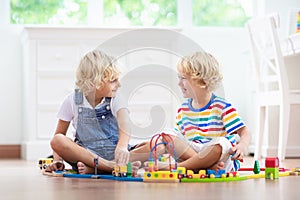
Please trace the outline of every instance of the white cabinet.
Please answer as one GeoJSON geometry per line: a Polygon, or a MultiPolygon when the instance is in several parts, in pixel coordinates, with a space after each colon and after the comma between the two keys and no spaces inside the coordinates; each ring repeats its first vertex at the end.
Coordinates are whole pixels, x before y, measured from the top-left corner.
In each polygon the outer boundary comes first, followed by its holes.
{"type": "Polygon", "coordinates": [[[180,103],[181,94],[177,85],[176,64],[180,54],[176,49],[184,49],[177,42],[177,38],[183,37],[173,31],[161,34],[161,30],[148,30],[151,32],[135,32],[131,34],[126,34],[122,37],[120,33],[124,33],[130,31],[123,29],[88,28],[26,27],[22,34],[23,56],[23,126],[22,159],[33,160],[50,155],[52,153],[49,142],[55,130],[56,116],[59,106],[66,95],[73,91],[76,69],[82,56],[88,51],[97,47],[101,44],[104,51],[111,55],[116,57],[121,64],[122,77],[121,82],[125,91],[130,110],[130,116],[133,127],[133,140],[148,139],[156,131],[173,126],[177,107],[180,103]]]}

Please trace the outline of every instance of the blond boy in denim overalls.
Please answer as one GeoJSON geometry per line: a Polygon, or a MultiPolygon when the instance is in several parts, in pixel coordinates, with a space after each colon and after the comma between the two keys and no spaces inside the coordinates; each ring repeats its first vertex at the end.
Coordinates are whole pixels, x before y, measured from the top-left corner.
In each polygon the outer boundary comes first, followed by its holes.
{"type": "MultiPolygon", "coordinates": [[[[126,104],[116,95],[117,91],[120,86],[119,79],[119,72],[112,58],[101,51],[97,49],[86,54],[81,60],[76,73],[76,83],[77,89],[71,94],[66,97],[61,106],[57,116],[58,122],[54,136],[51,141],[51,145],[53,152],[54,162],[47,166],[46,171],[60,170],[64,169],[63,160],[71,164],[79,173],[84,174],[94,173],[96,159],[97,169],[101,172],[111,172],[115,164],[127,164],[130,160],[132,163],[132,171],[137,170],[142,163],[136,160],[131,154],[137,153],[144,148],[142,145],[131,151],[129,143],[130,135],[128,124],[129,117],[126,104]],[[75,129],[74,135],[75,139],[74,141],[67,137],[66,134],[70,124],[75,129]]],[[[149,147],[145,146],[146,150],[149,147]]]]}

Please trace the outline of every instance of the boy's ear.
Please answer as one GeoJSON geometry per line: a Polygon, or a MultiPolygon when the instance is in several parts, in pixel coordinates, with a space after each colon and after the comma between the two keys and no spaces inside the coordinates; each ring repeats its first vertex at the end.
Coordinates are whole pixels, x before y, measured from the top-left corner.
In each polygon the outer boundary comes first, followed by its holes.
{"type": "Polygon", "coordinates": [[[200,88],[206,88],[208,86],[206,84],[202,79],[199,83],[200,88]]]}

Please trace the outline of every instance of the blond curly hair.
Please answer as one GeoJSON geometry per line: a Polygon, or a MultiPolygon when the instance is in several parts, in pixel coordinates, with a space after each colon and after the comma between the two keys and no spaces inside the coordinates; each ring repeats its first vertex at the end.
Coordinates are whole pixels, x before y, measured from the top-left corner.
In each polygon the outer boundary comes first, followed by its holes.
{"type": "Polygon", "coordinates": [[[83,93],[85,95],[98,89],[102,87],[106,83],[113,80],[117,79],[120,73],[118,69],[115,61],[113,57],[109,56],[103,52],[98,49],[96,49],[87,53],[81,60],[76,72],[76,79],[75,84],[83,93]]]}
{"type": "Polygon", "coordinates": [[[182,72],[184,74],[191,77],[191,79],[195,81],[196,83],[200,85],[204,83],[209,91],[213,91],[217,89],[219,86],[223,78],[223,76],[221,72],[219,64],[215,57],[208,53],[203,51],[199,52],[196,52],[191,55],[187,56],[185,56],[179,60],[177,66],[182,72]]]}

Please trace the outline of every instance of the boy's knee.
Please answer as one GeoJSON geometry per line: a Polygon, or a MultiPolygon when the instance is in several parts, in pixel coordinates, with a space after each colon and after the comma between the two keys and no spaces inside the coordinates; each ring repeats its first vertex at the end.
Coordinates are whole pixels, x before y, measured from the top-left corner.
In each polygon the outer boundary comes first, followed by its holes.
{"type": "Polygon", "coordinates": [[[219,144],[215,144],[213,148],[213,150],[214,150],[216,154],[220,154],[221,156],[222,152],[222,146],[219,144]]]}
{"type": "Polygon", "coordinates": [[[51,140],[50,143],[51,148],[55,151],[56,151],[60,148],[62,148],[62,141],[65,136],[62,134],[55,134],[51,140]]]}

